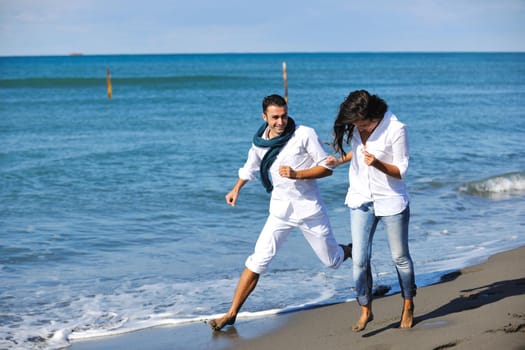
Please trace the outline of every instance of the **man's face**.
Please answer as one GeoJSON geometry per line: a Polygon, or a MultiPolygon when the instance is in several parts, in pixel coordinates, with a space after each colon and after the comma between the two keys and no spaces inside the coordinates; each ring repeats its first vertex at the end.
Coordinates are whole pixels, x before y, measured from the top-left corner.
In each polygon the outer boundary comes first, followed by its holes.
{"type": "Polygon", "coordinates": [[[285,130],[288,122],[287,107],[282,106],[270,105],[263,114],[263,119],[268,123],[269,129],[269,137],[272,138],[281,135],[285,130]]]}

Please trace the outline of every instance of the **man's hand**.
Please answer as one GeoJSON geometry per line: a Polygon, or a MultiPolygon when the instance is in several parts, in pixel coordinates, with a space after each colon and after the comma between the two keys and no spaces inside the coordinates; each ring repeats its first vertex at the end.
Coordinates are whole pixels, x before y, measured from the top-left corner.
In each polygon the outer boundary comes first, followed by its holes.
{"type": "Polygon", "coordinates": [[[294,170],[289,166],[281,165],[279,168],[279,175],[282,177],[293,179],[297,178],[296,177],[296,171],[294,170]]]}
{"type": "Polygon", "coordinates": [[[248,181],[249,180],[244,180],[240,178],[239,178],[236,183],[232,189],[225,197],[227,203],[231,206],[235,206],[238,197],[241,189],[248,181]]]}
{"type": "Polygon", "coordinates": [[[225,197],[227,204],[229,204],[231,206],[235,206],[237,198],[238,198],[239,192],[235,190],[231,190],[225,197]]]}
{"type": "Polygon", "coordinates": [[[317,179],[328,176],[332,175],[332,170],[319,165],[308,169],[298,170],[293,169],[289,166],[281,165],[279,168],[279,175],[286,178],[298,180],[304,180],[317,179]]]}

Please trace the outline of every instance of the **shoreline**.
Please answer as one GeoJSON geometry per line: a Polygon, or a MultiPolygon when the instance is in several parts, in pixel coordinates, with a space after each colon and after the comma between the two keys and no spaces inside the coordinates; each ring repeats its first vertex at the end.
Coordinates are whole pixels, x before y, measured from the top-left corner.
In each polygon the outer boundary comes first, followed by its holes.
{"type": "Polygon", "coordinates": [[[414,327],[408,330],[398,329],[402,303],[399,293],[374,299],[373,307],[375,320],[369,323],[364,331],[357,333],[351,331],[352,324],[359,318],[359,308],[355,301],[320,307],[292,313],[251,319],[239,319],[233,327],[228,327],[220,332],[212,332],[207,324],[199,323],[178,327],[160,327],[117,336],[72,342],[68,350],[121,349],[215,349],[311,349],[406,349],[410,342],[417,342],[417,349],[491,349],[495,348],[516,349],[525,349],[525,246],[490,256],[487,261],[443,276],[439,283],[419,288],[415,298],[414,327]]]}

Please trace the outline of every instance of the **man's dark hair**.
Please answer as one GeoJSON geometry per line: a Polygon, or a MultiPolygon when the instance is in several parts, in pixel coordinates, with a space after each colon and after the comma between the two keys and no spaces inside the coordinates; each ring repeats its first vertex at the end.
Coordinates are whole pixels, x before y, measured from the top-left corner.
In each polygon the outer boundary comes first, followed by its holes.
{"type": "Polygon", "coordinates": [[[276,94],[275,94],[267,96],[263,99],[262,106],[262,107],[264,113],[268,107],[272,105],[277,105],[275,106],[283,107],[287,106],[286,100],[281,96],[276,94]]]}

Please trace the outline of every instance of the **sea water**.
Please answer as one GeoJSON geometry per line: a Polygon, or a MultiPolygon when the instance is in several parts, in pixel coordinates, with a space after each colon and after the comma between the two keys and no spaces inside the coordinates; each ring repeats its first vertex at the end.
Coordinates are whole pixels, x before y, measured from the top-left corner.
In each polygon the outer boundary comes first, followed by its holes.
{"type": "MultiPolygon", "coordinates": [[[[0,65],[0,349],[56,349],[79,339],[116,334],[162,325],[180,325],[205,320],[226,311],[240,273],[267,216],[269,196],[258,180],[244,186],[236,207],[227,206],[224,196],[237,180],[237,169],[243,164],[254,133],[261,123],[261,98],[272,93],[283,93],[282,62],[287,64],[289,114],[299,123],[314,127],[330,153],[331,128],[339,105],[351,90],[366,89],[383,97],[393,112],[408,126],[411,160],[406,180],[411,196],[410,244],[418,287],[435,283],[443,274],[487,259],[492,254],[525,245],[525,54],[521,53],[315,53],[293,54],[145,55],[53,57],[2,57],[0,65]],[[110,69],[113,94],[109,100],[106,88],[106,69],[110,69]]],[[[351,262],[334,271],[323,267],[299,232],[292,234],[244,306],[240,318],[290,311],[354,299],[351,262]]],[[[348,184],[347,167],[340,167],[329,177],[318,180],[338,242],[350,242],[348,209],[343,204],[348,184]]],[[[399,289],[384,233],[380,226],[374,240],[373,266],[375,286],[398,293],[399,289]]]]}

